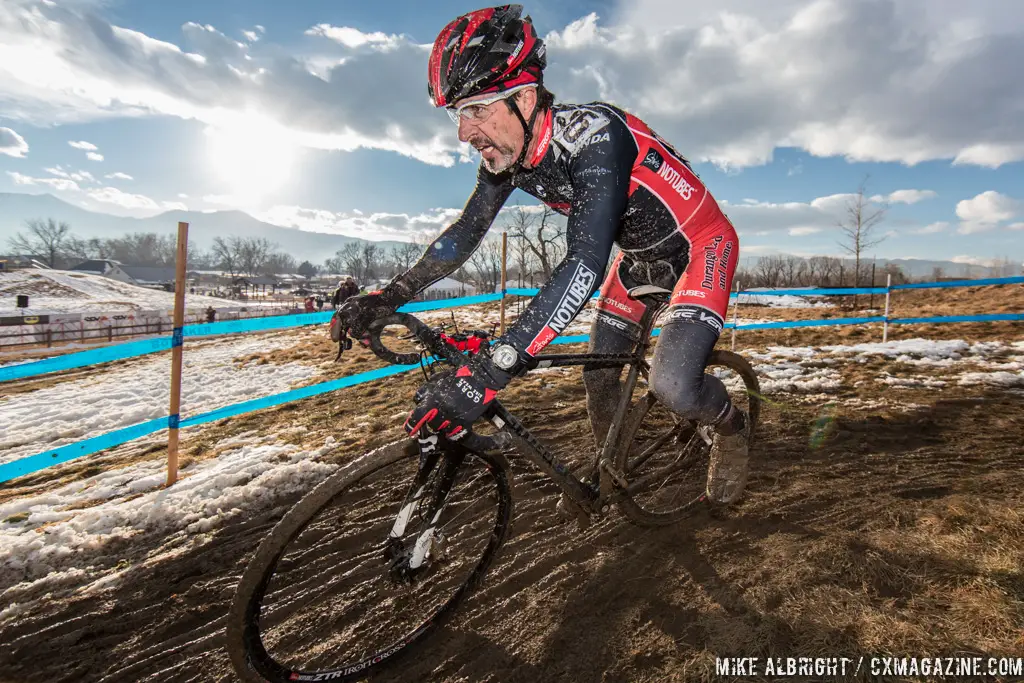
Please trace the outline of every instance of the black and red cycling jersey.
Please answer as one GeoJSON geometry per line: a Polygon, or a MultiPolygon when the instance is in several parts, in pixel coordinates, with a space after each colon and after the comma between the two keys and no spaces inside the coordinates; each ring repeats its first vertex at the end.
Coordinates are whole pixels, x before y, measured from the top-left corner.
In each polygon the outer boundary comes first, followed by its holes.
{"type": "Polygon", "coordinates": [[[511,193],[518,187],[568,217],[566,234],[567,254],[504,337],[522,353],[535,355],[567,327],[600,285],[598,321],[635,336],[644,305],[625,296],[628,289],[639,284],[654,284],[673,290],[667,321],[688,321],[706,325],[721,333],[738,253],[738,239],[732,225],[686,159],[638,118],[608,103],[596,102],[583,105],[557,104],[544,113],[536,150],[530,161],[531,168],[496,174],[479,167],[477,184],[460,217],[430,244],[420,261],[394,281],[414,293],[455,271],[475,250],[511,193]],[[614,243],[622,250],[601,285],[614,243]]]}

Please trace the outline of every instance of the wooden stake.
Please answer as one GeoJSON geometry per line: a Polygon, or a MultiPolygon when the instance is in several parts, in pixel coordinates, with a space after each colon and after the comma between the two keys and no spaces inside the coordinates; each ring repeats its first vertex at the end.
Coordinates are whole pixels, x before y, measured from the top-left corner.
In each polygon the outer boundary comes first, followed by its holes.
{"type": "Polygon", "coordinates": [[[507,271],[507,231],[502,231],[502,238],[501,263],[501,285],[500,290],[502,296],[500,300],[500,335],[504,335],[505,327],[506,295],[506,287],[507,283],[506,279],[507,271]]]}
{"type": "Polygon", "coordinates": [[[177,479],[178,460],[180,395],[183,347],[183,334],[187,252],[188,223],[179,222],[177,240],[175,299],[173,317],[172,356],[168,450],[167,486],[171,486],[177,479]]]}

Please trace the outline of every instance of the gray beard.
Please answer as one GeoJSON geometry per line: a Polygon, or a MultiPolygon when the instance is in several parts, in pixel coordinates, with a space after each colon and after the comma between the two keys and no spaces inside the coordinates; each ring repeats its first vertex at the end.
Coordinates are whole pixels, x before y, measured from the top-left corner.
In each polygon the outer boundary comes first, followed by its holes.
{"type": "Polygon", "coordinates": [[[486,169],[491,173],[496,174],[501,173],[510,168],[515,163],[515,158],[511,150],[502,149],[496,147],[495,149],[500,152],[500,158],[493,166],[487,159],[482,157],[482,161],[486,169]]]}

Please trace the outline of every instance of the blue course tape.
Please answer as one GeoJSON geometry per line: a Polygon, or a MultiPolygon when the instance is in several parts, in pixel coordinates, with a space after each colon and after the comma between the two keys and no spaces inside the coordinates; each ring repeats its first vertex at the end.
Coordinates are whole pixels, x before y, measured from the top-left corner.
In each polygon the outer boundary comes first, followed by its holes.
{"type": "Polygon", "coordinates": [[[437,301],[409,303],[397,309],[400,312],[406,312],[410,313],[419,312],[464,306],[500,300],[502,297],[500,293],[493,293],[491,294],[484,294],[437,301]]]}
{"type": "Polygon", "coordinates": [[[115,361],[162,351],[170,349],[172,340],[170,336],[161,337],[117,344],[95,349],[48,358],[37,361],[4,367],[0,368],[0,382],[97,364],[115,361]]]}
{"type": "Polygon", "coordinates": [[[301,314],[254,318],[184,326],[184,337],[195,337],[241,333],[317,324],[329,321],[334,312],[303,313],[301,314]]]}
{"type": "Polygon", "coordinates": [[[868,294],[886,294],[886,288],[881,287],[877,288],[832,288],[810,289],[769,290],[761,291],[756,290],[752,291],[745,290],[738,293],[734,292],[730,293],[730,298],[737,298],[738,295],[757,296],[784,296],[788,295],[805,296],[834,296],[868,294]]]}
{"type": "MultiPolygon", "coordinates": [[[[157,338],[119,344],[0,368],[0,382],[119,360],[167,350],[176,344],[172,337],[157,338]]],[[[330,320],[333,312],[320,312],[220,322],[184,326],[181,337],[196,337],[260,331],[323,323],[330,320]]],[[[846,289],[804,289],[731,292],[729,298],[736,298],[740,294],[752,296],[815,296],[873,294],[885,294],[886,288],[850,288],[846,289]]],[[[411,313],[452,308],[500,300],[503,295],[495,293],[429,302],[421,302],[403,305],[398,311],[411,313]]],[[[1024,283],[1024,276],[973,280],[896,285],[891,289],[942,288],[1013,284],[1024,283]]],[[[506,294],[516,296],[536,296],[540,290],[535,288],[508,288],[506,294]]],[[[746,325],[738,329],[754,329],[746,325]]]]}
{"type": "Polygon", "coordinates": [[[847,318],[816,320],[798,321],[785,321],[765,323],[756,323],[737,325],[736,329],[745,329],[749,330],[758,329],[770,329],[791,328],[825,326],[834,326],[863,324],[879,322],[883,322],[886,318],[880,317],[852,318],[847,318]]]}
{"type": "MultiPolygon", "coordinates": [[[[0,368],[0,382],[8,381],[145,355],[171,349],[175,344],[173,335],[151,339],[109,345],[104,347],[0,368]]],[[[320,312],[281,316],[275,316],[183,326],[181,333],[181,338],[187,338],[261,331],[324,323],[329,321],[334,312],[320,312]]],[[[502,297],[498,293],[432,302],[409,304],[398,309],[403,312],[416,312],[450,308],[498,300],[502,297]]]]}
{"type": "Polygon", "coordinates": [[[1024,283],[1024,276],[1014,276],[1012,277],[995,278],[971,280],[964,280],[944,282],[921,283],[893,285],[891,289],[945,288],[1015,284],[1024,283]]]}
{"type": "Polygon", "coordinates": [[[98,452],[160,431],[167,428],[169,418],[165,416],[87,439],[55,449],[22,458],[0,465],[0,483],[19,477],[86,455],[98,452]]]}
{"type": "Polygon", "coordinates": [[[890,324],[918,324],[941,323],[980,322],[1011,321],[1024,321],[1024,313],[1008,314],[984,314],[969,316],[942,316],[926,318],[896,318],[888,320],[890,324]]]}
{"type": "Polygon", "coordinates": [[[49,451],[26,457],[0,465],[0,483],[86,455],[109,449],[130,441],[158,432],[166,428],[183,428],[207,423],[249,412],[275,406],[343,388],[418,369],[419,365],[409,366],[390,366],[334,380],[222,407],[208,412],[176,421],[177,416],[167,416],[107,433],[49,451]]]}
{"type": "MultiPolygon", "coordinates": [[[[0,483],[76,458],[111,448],[172,426],[174,416],[167,416],[107,433],[53,450],[26,457],[0,465],[0,483]]],[[[224,407],[198,415],[180,420],[179,428],[199,425],[253,411],[275,406],[371,381],[415,370],[416,366],[390,366],[224,407]]],[[[805,327],[850,325],[884,322],[884,317],[848,318],[802,321],[786,321],[740,325],[736,329],[775,329],[805,327]]],[[[1009,314],[987,314],[971,316],[943,316],[927,318],[898,318],[888,320],[893,324],[949,323],[962,322],[1024,321],[1024,313],[1009,314]]],[[[553,345],[587,342],[590,335],[570,335],[552,340],[553,345]]],[[[656,328],[651,335],[658,336],[662,330],[656,328]]]]}

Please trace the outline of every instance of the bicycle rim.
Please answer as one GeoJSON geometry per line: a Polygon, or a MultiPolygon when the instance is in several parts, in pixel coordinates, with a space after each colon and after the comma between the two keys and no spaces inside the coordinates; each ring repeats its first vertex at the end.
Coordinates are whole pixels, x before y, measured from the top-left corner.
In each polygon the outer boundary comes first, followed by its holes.
{"type": "MultiPolygon", "coordinates": [[[[464,495],[441,512],[452,516],[433,521],[443,531],[435,538],[422,573],[411,586],[396,581],[389,569],[394,563],[385,550],[386,540],[417,471],[417,450],[409,441],[391,444],[366,455],[359,462],[327,479],[294,506],[264,540],[247,567],[238,586],[228,619],[228,650],[237,673],[246,681],[346,681],[359,679],[397,662],[450,617],[458,605],[479,583],[505,539],[512,513],[506,465],[499,455],[468,453],[456,484],[464,495]],[[451,561],[438,539],[461,540],[480,540],[479,560],[451,561]],[[440,598],[431,600],[429,609],[412,604],[453,568],[464,570],[446,583],[440,598]],[[470,532],[444,526],[461,514],[479,522],[470,532]],[[358,540],[363,544],[355,554],[357,567],[349,569],[344,556],[358,540]],[[351,520],[354,531],[343,539],[339,528],[351,520]],[[403,481],[382,484],[381,473],[403,481]],[[398,613],[402,607],[415,607],[403,620],[398,613]],[[385,510],[379,502],[385,498],[396,503],[385,510]],[[316,589],[311,583],[326,582],[326,589],[316,589]],[[311,608],[308,617],[298,613],[307,606],[311,608]],[[326,510],[326,521],[317,521],[326,510]]],[[[411,534],[421,527],[412,515],[408,525],[411,534]]]]}
{"type": "MultiPolygon", "coordinates": [[[[623,496],[619,503],[620,511],[635,523],[650,526],[666,525],[676,522],[703,507],[706,502],[705,489],[710,447],[693,422],[680,418],[661,405],[649,391],[641,397],[630,411],[620,437],[616,458],[616,466],[635,490],[623,496]]],[[[753,443],[760,412],[759,382],[749,363],[739,355],[728,351],[715,350],[709,358],[706,371],[716,375],[724,382],[734,403],[749,415],[748,443],[753,443]]]]}

